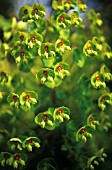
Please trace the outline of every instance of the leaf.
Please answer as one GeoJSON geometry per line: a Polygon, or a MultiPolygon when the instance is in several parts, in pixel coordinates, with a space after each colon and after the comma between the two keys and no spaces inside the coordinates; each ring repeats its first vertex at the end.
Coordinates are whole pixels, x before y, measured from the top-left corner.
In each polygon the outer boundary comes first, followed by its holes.
{"type": "Polygon", "coordinates": [[[104,148],[101,148],[96,154],[97,157],[101,157],[104,151],[104,148]]]}
{"type": "Polygon", "coordinates": [[[61,10],[59,11],[64,10],[64,7],[62,1],[53,0],[52,3],[52,8],[56,10],[61,10]]]}
{"type": "Polygon", "coordinates": [[[86,59],[84,54],[79,51],[78,48],[74,48],[73,51],[73,57],[75,64],[81,68],[84,66],[85,62],[86,59]]]}
{"type": "Polygon", "coordinates": [[[53,69],[54,65],[55,59],[54,57],[52,58],[47,58],[49,59],[43,58],[41,58],[42,61],[45,67],[52,67],[53,69]]]}
{"type": "Polygon", "coordinates": [[[22,20],[26,22],[29,18],[29,14],[31,13],[31,7],[27,5],[25,5],[21,7],[19,12],[19,16],[22,20]]]}
{"type": "Polygon", "coordinates": [[[22,110],[26,112],[30,110],[30,108],[26,106],[22,106],[22,104],[20,107],[22,110]]]}
{"type": "Polygon", "coordinates": [[[26,59],[24,63],[24,61],[20,62],[20,64],[18,64],[18,67],[20,71],[26,72],[26,73],[31,71],[31,69],[34,64],[34,60],[32,59],[26,59]]]}
{"type": "Polygon", "coordinates": [[[12,34],[11,32],[4,32],[4,39],[5,41],[9,40],[12,34]]]}
{"type": "Polygon", "coordinates": [[[13,77],[11,82],[14,88],[18,87],[19,86],[20,86],[22,78],[21,80],[21,78],[19,74],[15,74],[13,77]]]}
{"type": "Polygon", "coordinates": [[[92,156],[92,157],[88,159],[87,164],[88,169],[89,168],[93,160],[95,160],[97,156],[92,156]]]}
{"type": "Polygon", "coordinates": [[[77,128],[76,127],[76,122],[72,120],[71,120],[67,123],[66,128],[66,133],[69,139],[73,141],[74,142],[75,141],[77,128]]]}
{"type": "Polygon", "coordinates": [[[21,140],[18,138],[12,138],[8,141],[13,142],[17,142],[21,143],[21,140]]]}
{"type": "Polygon", "coordinates": [[[59,31],[60,35],[61,38],[65,38],[65,39],[69,38],[70,34],[70,29],[68,28],[62,29],[62,27],[59,31]]]}

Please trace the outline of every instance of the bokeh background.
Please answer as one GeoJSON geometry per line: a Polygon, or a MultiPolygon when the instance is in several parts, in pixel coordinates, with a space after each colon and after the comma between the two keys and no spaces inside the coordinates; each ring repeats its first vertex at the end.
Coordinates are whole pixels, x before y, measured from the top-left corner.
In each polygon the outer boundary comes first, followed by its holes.
{"type": "MultiPolygon", "coordinates": [[[[102,30],[103,28],[104,35],[108,44],[112,47],[112,0],[87,0],[85,1],[88,7],[88,10],[92,8],[93,10],[94,8],[96,12],[100,12],[103,22],[102,30]]],[[[52,10],[52,0],[0,0],[0,15],[3,15],[6,19],[10,18],[14,16],[18,18],[19,21],[18,15],[20,7],[24,5],[25,4],[31,5],[34,3],[40,3],[45,5],[47,9],[47,16],[49,16],[51,14],[52,10]]],[[[68,160],[72,159],[72,157],[68,159],[67,158],[62,152],[60,153],[57,148],[60,146],[56,145],[55,138],[53,138],[52,137],[53,133],[49,133],[49,136],[45,135],[48,137],[49,145],[46,149],[46,152],[43,151],[44,155],[44,157],[49,157],[49,150],[50,152],[53,148],[56,154],[55,156],[58,162],[60,167],[62,168],[63,166],[68,168],[70,170],[68,166],[69,165],[72,163],[68,161],[68,160]],[[55,146],[56,148],[54,149],[52,143],[54,144],[55,142],[55,146]],[[53,139],[55,141],[52,141],[53,139]],[[51,137],[52,139],[51,141],[51,137]],[[51,146],[52,148],[50,148],[51,146]]],[[[110,170],[111,170],[112,164],[111,148],[107,150],[111,152],[108,152],[108,159],[107,164],[109,165],[106,169],[106,163],[104,168],[102,164],[97,170],[110,170]],[[110,166],[110,169],[109,168],[110,166]]],[[[37,158],[38,157],[34,156],[35,159],[31,159],[31,161],[28,166],[27,170],[35,170],[37,158]]],[[[109,139],[109,142],[112,141],[112,137],[110,135],[112,131],[112,130],[107,133],[106,138],[104,133],[103,137],[105,137],[105,139],[109,139]]],[[[86,18],[86,14],[82,14],[81,17],[86,18]]],[[[38,154],[39,158],[37,159],[41,160],[41,155],[38,154]]],[[[100,142],[100,136],[97,136],[97,137],[100,142]]],[[[80,170],[75,168],[77,167],[74,167],[74,170],[80,170]]],[[[0,30],[0,34],[2,34],[2,30],[0,30]]],[[[108,141],[105,141],[107,144],[108,146],[108,141]]],[[[57,143],[61,145],[61,140],[60,143],[57,143]]],[[[49,93],[49,88],[47,92],[49,93]]],[[[76,161],[76,165],[78,164],[76,161]]],[[[1,168],[0,166],[0,170],[2,170],[1,168]]],[[[110,147],[110,143],[109,146],[107,147],[110,147]]],[[[2,169],[6,170],[5,168],[2,169]]],[[[73,155],[73,153],[70,154],[73,155]]],[[[33,156],[31,155],[30,155],[31,157],[33,156]]],[[[66,169],[62,169],[65,170],[67,170],[66,169]]],[[[61,90],[60,93],[61,95],[61,90]]],[[[55,133],[57,133],[56,131],[55,133]]],[[[60,170],[62,170],[61,168],[60,170]]],[[[83,151],[84,153],[84,150],[83,151]]]]}

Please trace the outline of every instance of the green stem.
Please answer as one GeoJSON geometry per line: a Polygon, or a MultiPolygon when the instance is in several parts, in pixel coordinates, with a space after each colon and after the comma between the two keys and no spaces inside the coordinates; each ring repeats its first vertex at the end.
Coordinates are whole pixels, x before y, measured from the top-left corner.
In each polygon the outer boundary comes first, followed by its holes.
{"type": "Polygon", "coordinates": [[[52,102],[55,107],[57,103],[56,98],[56,86],[52,91],[52,102]]]}
{"type": "Polygon", "coordinates": [[[71,70],[74,64],[74,60],[73,60],[70,65],[70,68],[71,70]]]}

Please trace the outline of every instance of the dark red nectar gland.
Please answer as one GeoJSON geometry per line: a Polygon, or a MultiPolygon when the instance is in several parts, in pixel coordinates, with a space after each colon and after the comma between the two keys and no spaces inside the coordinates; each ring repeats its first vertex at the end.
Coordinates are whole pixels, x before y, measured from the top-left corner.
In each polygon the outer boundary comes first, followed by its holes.
{"type": "Polygon", "coordinates": [[[92,46],[90,46],[89,45],[88,50],[92,50],[92,46]]]}
{"type": "Polygon", "coordinates": [[[47,46],[45,46],[44,49],[44,51],[48,51],[49,47],[47,46]]]}
{"type": "Polygon", "coordinates": [[[86,132],[86,128],[82,128],[81,130],[82,134],[86,132]]]}
{"type": "Polygon", "coordinates": [[[36,13],[38,12],[38,8],[34,8],[33,12],[34,10],[34,13],[36,13]]]}
{"type": "Polygon", "coordinates": [[[8,154],[6,152],[4,155],[5,160],[6,159],[8,158],[8,154]]]}
{"type": "Polygon", "coordinates": [[[34,141],[30,138],[28,141],[27,139],[28,143],[32,143],[34,141]]]}
{"type": "Polygon", "coordinates": [[[65,17],[64,16],[60,16],[60,20],[63,21],[64,21],[65,17]]]}
{"type": "Polygon", "coordinates": [[[102,124],[105,124],[106,122],[106,120],[104,120],[103,119],[102,124]]]}
{"type": "Polygon", "coordinates": [[[63,42],[59,42],[58,44],[59,46],[63,46],[64,43],[63,42]]]}
{"type": "Polygon", "coordinates": [[[17,49],[19,47],[15,45],[14,48],[15,49],[17,49]]]}
{"type": "Polygon", "coordinates": [[[62,111],[64,110],[60,109],[58,110],[58,114],[60,114],[64,112],[62,111]]]}
{"type": "Polygon", "coordinates": [[[24,11],[25,16],[27,13],[28,15],[28,10],[26,8],[24,11]]]}
{"type": "Polygon", "coordinates": [[[36,39],[35,35],[34,37],[33,35],[30,39],[30,40],[35,41],[36,39]]]}
{"type": "Polygon", "coordinates": [[[108,49],[105,49],[104,52],[107,53],[108,51],[108,49]]]}
{"type": "Polygon", "coordinates": [[[83,1],[79,0],[79,4],[82,4],[82,2],[83,1]]]}
{"type": "Polygon", "coordinates": [[[3,49],[2,52],[4,55],[6,50],[4,49],[3,49]]]}
{"type": "Polygon", "coordinates": [[[73,13],[72,16],[73,19],[76,17],[73,13]]]}
{"type": "Polygon", "coordinates": [[[24,38],[24,36],[22,34],[20,37],[20,40],[23,40],[24,38]]]}
{"type": "Polygon", "coordinates": [[[13,100],[17,100],[17,96],[15,94],[13,97],[13,100]]]}
{"type": "Polygon", "coordinates": [[[42,118],[43,120],[47,120],[48,119],[48,115],[43,115],[42,118]]]}
{"type": "Polygon", "coordinates": [[[91,122],[94,120],[93,117],[90,117],[89,120],[91,122]]]}
{"type": "Polygon", "coordinates": [[[2,77],[4,77],[6,74],[7,73],[1,72],[0,75],[2,77]]]}
{"type": "Polygon", "coordinates": [[[19,47],[22,49],[24,49],[24,46],[19,47]]]}
{"type": "Polygon", "coordinates": [[[102,96],[101,102],[104,103],[105,102],[105,98],[103,97],[102,96]]]}
{"type": "Polygon", "coordinates": [[[96,76],[96,80],[99,81],[101,80],[100,76],[96,76]]]}
{"type": "Polygon", "coordinates": [[[71,0],[66,0],[67,3],[70,3],[71,0]]]}
{"type": "Polygon", "coordinates": [[[17,154],[15,157],[15,160],[19,160],[20,158],[19,154],[18,156],[17,154]]]}
{"type": "Polygon", "coordinates": [[[107,73],[106,69],[105,71],[104,69],[104,73],[107,73]]]}
{"type": "Polygon", "coordinates": [[[22,56],[25,56],[25,54],[26,53],[22,52],[21,51],[20,56],[24,57],[22,56]]]}
{"type": "Polygon", "coordinates": [[[47,71],[43,71],[43,75],[46,76],[48,75],[48,72],[47,71]]]}
{"type": "Polygon", "coordinates": [[[25,98],[27,101],[30,97],[30,95],[28,94],[27,95],[26,93],[25,98]]]}
{"type": "Polygon", "coordinates": [[[57,68],[59,71],[62,70],[62,66],[58,66],[57,68]]]}

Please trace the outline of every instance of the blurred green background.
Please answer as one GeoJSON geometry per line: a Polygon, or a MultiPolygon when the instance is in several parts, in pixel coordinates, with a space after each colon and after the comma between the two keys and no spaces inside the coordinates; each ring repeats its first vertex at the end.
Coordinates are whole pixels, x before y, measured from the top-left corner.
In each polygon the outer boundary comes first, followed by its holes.
{"type": "MultiPolygon", "coordinates": [[[[37,164],[43,157],[49,157],[54,154],[56,160],[61,168],[60,170],[64,167],[63,170],[71,170],[70,165],[72,168],[72,170],[79,170],[81,169],[77,169],[79,161],[75,161],[73,165],[71,160],[78,160],[74,155],[75,150],[78,154],[78,150],[82,149],[82,152],[86,154],[87,148],[85,149],[78,145],[74,147],[75,148],[69,148],[69,156],[67,152],[60,152],[60,149],[62,145],[64,139],[65,131],[65,126],[64,124],[62,129],[62,126],[53,132],[49,132],[45,130],[44,130],[40,133],[40,128],[36,129],[34,125],[34,130],[39,131],[41,137],[42,137],[45,145],[46,142],[45,148],[40,150],[40,153],[38,153],[38,157],[37,159],[36,152],[29,156],[33,158],[29,162],[27,170],[35,170],[35,168],[37,164]],[[60,132],[64,132],[63,136],[60,136],[63,134],[60,132]],[[74,164],[76,167],[73,168],[74,164]],[[44,136],[45,132],[47,134],[44,136]],[[58,141],[57,143],[56,145],[56,141],[58,141]],[[57,138],[56,136],[57,133],[57,138]]],[[[84,71],[89,75],[93,72],[94,68],[98,68],[97,63],[90,67],[89,66],[90,64],[91,66],[93,62],[94,61],[90,60],[82,71],[79,67],[80,72],[79,73],[77,68],[77,75],[72,75],[72,77],[65,80],[65,86],[63,86],[64,82],[58,89],[57,92],[57,96],[58,100],[57,105],[61,102],[62,105],[66,105],[73,109],[71,113],[75,112],[74,115],[79,111],[80,112],[79,108],[75,107],[73,103],[72,102],[75,97],[73,98],[72,94],[76,94],[75,95],[77,99],[78,94],[76,86],[72,84],[69,88],[69,90],[68,91],[68,86],[71,82],[72,79],[73,83],[84,71]],[[61,95],[61,99],[60,101],[60,97],[61,95]]],[[[86,3],[88,7],[88,9],[92,8],[101,13],[101,15],[104,25],[103,23],[103,28],[102,28],[107,41],[110,45],[112,48],[112,0],[86,0],[86,3]]],[[[47,12],[49,16],[52,11],[51,2],[51,0],[22,0],[24,1],[18,0],[0,0],[0,15],[2,15],[6,18],[11,18],[12,16],[16,16],[19,20],[18,15],[18,13],[21,6],[25,4],[31,5],[34,3],[43,3],[47,8],[47,12]]],[[[101,131],[99,131],[96,137],[98,139],[93,142],[98,142],[98,145],[103,144],[103,146],[107,146],[108,152],[108,160],[104,167],[103,168],[103,164],[100,165],[97,170],[111,170],[112,165],[111,148],[112,137],[110,135],[112,131],[112,130],[110,130],[106,133],[102,133],[102,137],[101,139],[99,135],[101,131]],[[108,141],[103,142],[103,138],[108,139],[108,141]],[[108,143],[109,140],[109,145],[108,143]]],[[[25,76],[26,83],[26,87],[35,88],[34,90],[38,91],[41,99],[45,97],[46,105],[45,103],[39,108],[38,112],[42,111],[46,109],[50,106],[54,105],[53,101],[48,101],[51,96],[51,90],[45,87],[41,90],[40,85],[36,86],[36,80],[32,86],[32,82],[29,82],[29,76],[24,73],[20,73],[24,78],[25,76]]],[[[22,130],[22,128],[26,129],[28,128],[27,121],[30,120],[33,124],[33,119],[34,119],[33,115],[27,116],[27,114],[25,118],[24,112],[23,114],[24,120],[27,120],[25,126],[25,121],[21,122],[21,127],[19,130],[19,134],[22,130]]],[[[79,115],[75,116],[76,120],[81,117],[83,119],[81,114],[79,112],[79,115]]],[[[2,39],[2,30],[0,30],[0,36],[2,39]]],[[[15,68],[11,68],[10,72],[14,71],[15,68]]],[[[90,93],[94,92],[96,96],[98,96],[97,94],[94,90],[90,93]]],[[[0,167],[0,170],[4,169],[5,170],[7,169],[0,167]]],[[[72,67],[72,72],[74,73],[75,72],[72,67]]],[[[20,125],[18,122],[17,126],[20,127],[20,125]]],[[[7,117],[5,121],[8,121],[8,117],[7,117]]],[[[85,147],[88,147],[88,144],[86,144],[85,147]]],[[[82,159],[80,156],[79,160],[81,160],[82,159]]],[[[76,123],[77,125],[80,121],[76,123]]],[[[89,106],[89,102],[88,100],[88,104],[89,106]]],[[[77,157],[79,156],[81,155],[77,155],[77,157]]],[[[85,17],[85,14],[84,16],[81,17],[85,17]]],[[[107,63],[110,65],[112,64],[107,63]]],[[[5,122],[2,123],[5,124],[5,122]]],[[[12,170],[11,167],[10,170],[12,170]]],[[[95,100],[94,103],[96,102],[95,100]]],[[[93,147],[92,145],[91,148],[93,147]]]]}

